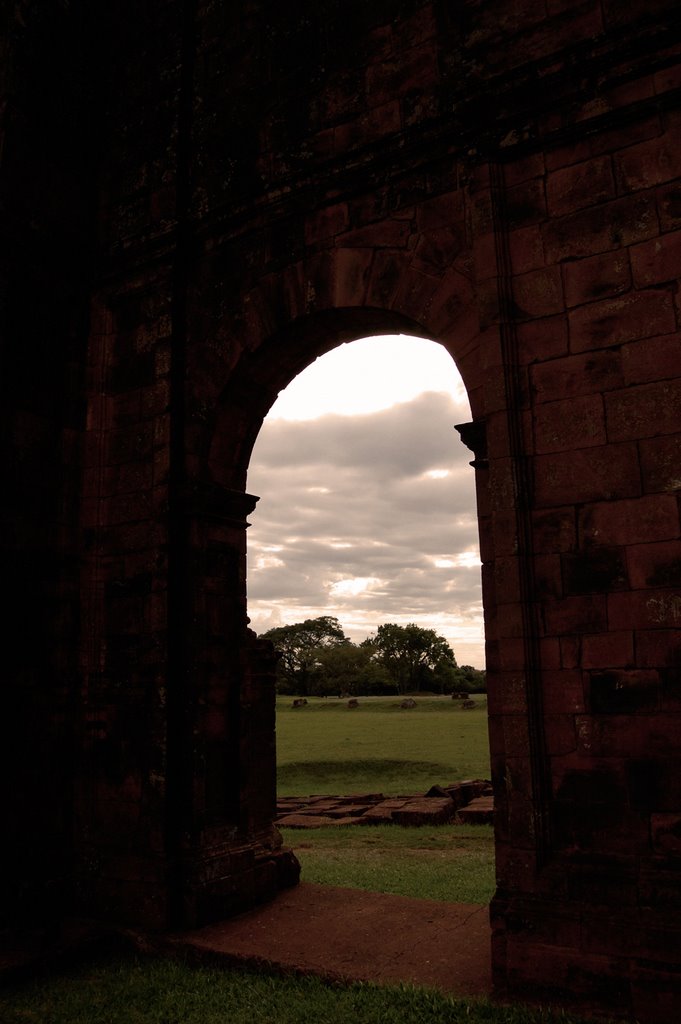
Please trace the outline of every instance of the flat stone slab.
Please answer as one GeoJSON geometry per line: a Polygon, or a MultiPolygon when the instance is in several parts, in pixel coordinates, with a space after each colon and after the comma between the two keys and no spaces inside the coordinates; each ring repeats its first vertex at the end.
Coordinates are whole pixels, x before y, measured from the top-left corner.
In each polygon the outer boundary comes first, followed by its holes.
{"type": "Polygon", "coordinates": [[[353,817],[357,817],[366,813],[366,805],[348,804],[341,804],[329,810],[329,816],[334,818],[346,816],[353,817]]]}
{"type": "Polygon", "coordinates": [[[382,801],[366,811],[358,821],[359,824],[381,824],[392,823],[394,813],[406,805],[408,798],[400,798],[398,799],[388,799],[382,801]]]}
{"type": "Polygon", "coordinates": [[[379,793],[338,796],[312,795],[308,797],[281,797],[277,802],[278,824],[284,827],[301,828],[342,823],[363,825],[393,823],[412,827],[461,821],[487,822],[492,820],[491,783],[486,780],[466,780],[442,786],[434,785],[425,795],[386,797],[379,793]],[[462,817],[459,812],[475,804],[475,808],[469,817],[462,817]],[[489,802],[478,805],[478,799],[489,802]]]}
{"type": "Polygon", "coordinates": [[[443,798],[435,797],[429,798],[426,797],[409,801],[393,811],[393,820],[398,824],[406,826],[419,826],[441,824],[451,821],[456,812],[455,804],[449,797],[443,798]]]}
{"type": "Polygon", "coordinates": [[[474,799],[466,806],[458,809],[457,816],[462,823],[473,824],[489,824],[493,822],[494,812],[494,805],[492,796],[482,796],[474,799]]]}
{"type": "Polygon", "coordinates": [[[312,829],[336,823],[339,819],[331,819],[326,816],[310,814],[302,814],[292,813],[284,816],[278,819],[277,824],[282,827],[297,829],[312,829]]]}
{"type": "Polygon", "coordinates": [[[353,819],[354,823],[360,825],[372,825],[389,824],[393,822],[393,814],[392,810],[387,810],[380,806],[366,812],[361,816],[353,819]]]}

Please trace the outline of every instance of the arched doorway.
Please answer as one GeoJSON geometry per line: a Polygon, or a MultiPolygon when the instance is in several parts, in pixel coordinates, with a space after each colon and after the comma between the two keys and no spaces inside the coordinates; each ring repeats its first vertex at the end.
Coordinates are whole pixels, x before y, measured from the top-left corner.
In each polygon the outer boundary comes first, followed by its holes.
{"type": "MultiPolygon", "coordinates": [[[[249,490],[261,496],[248,533],[248,589],[250,626],[267,639],[282,636],[291,624],[330,615],[347,636],[347,649],[359,657],[366,649],[359,645],[383,623],[417,623],[448,642],[460,666],[484,668],[478,529],[474,474],[454,426],[471,417],[464,385],[447,350],[428,340],[393,335],[359,340],[336,348],[307,367],[279,396],[258,437],[249,468],[249,490]]],[[[374,794],[424,794],[435,785],[465,779],[490,777],[484,693],[468,704],[479,705],[474,714],[451,702],[450,692],[479,687],[456,672],[456,681],[424,678],[413,685],[418,695],[418,713],[394,716],[396,687],[390,680],[351,679],[346,671],[334,687],[332,658],[310,671],[305,653],[303,674],[292,667],[278,679],[277,731],[280,814],[296,806],[294,794],[374,794]],[[370,753],[361,737],[368,726],[374,739],[370,753]],[[328,745],[336,724],[343,732],[335,747],[328,745]],[[359,743],[353,761],[347,745],[359,743]],[[310,710],[290,714],[296,705],[310,710]],[[385,743],[375,745],[385,729],[385,743]]],[[[354,880],[336,845],[337,829],[314,866],[310,843],[319,833],[285,831],[286,842],[302,852],[303,877],[314,882],[344,875],[348,885],[354,880]]],[[[458,892],[446,862],[453,852],[428,850],[421,829],[409,829],[402,838],[401,872],[437,860],[439,898],[477,899],[458,892]]],[[[366,827],[350,838],[363,886],[370,888],[373,865],[388,854],[388,833],[369,838],[366,827]],[[360,860],[368,842],[372,845],[368,876],[360,860]]],[[[482,835],[466,835],[487,866],[490,852],[482,835]]],[[[488,901],[493,871],[475,880],[488,901]]],[[[466,843],[457,835],[457,857],[467,858],[466,843]]],[[[440,829],[427,839],[442,844],[440,829]]],[[[403,877],[395,882],[398,891],[408,885],[403,877]]],[[[430,823],[424,808],[419,821],[430,823]]]]}
{"type": "MultiPolygon", "coordinates": [[[[393,312],[363,307],[321,311],[295,321],[288,328],[244,352],[221,396],[207,454],[213,480],[213,495],[237,509],[241,527],[233,532],[230,544],[237,546],[238,584],[238,604],[229,620],[240,625],[234,639],[243,647],[241,670],[243,676],[240,713],[231,715],[233,737],[230,747],[239,750],[241,787],[238,799],[237,826],[250,837],[259,836],[269,849],[277,840],[271,826],[275,815],[275,769],[273,703],[274,691],[271,655],[247,628],[246,583],[246,520],[258,499],[244,493],[246,478],[254,444],[266,415],[281,390],[306,366],[344,341],[395,331],[426,339],[431,345],[435,339],[418,321],[393,312]],[[244,691],[248,713],[244,713],[244,691]]],[[[447,358],[462,356],[472,408],[480,408],[480,392],[470,384],[479,385],[474,330],[465,316],[460,335],[450,326],[447,358]]],[[[487,464],[483,457],[475,460],[477,487],[485,499],[487,464]]],[[[484,456],[484,429],[480,428],[475,442],[479,455],[484,456]]],[[[452,449],[457,445],[452,421],[446,423],[452,449]]],[[[469,428],[458,424],[469,442],[469,428]]]]}

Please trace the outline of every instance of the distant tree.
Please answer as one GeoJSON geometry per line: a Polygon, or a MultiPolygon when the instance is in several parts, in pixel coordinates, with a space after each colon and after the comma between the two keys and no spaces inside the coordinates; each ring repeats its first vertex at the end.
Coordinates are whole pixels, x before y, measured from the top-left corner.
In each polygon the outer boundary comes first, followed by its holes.
{"type": "Polygon", "coordinates": [[[308,695],[310,685],[318,664],[320,656],[324,650],[340,644],[347,643],[347,639],[339,622],[335,617],[324,616],[294,624],[273,628],[263,633],[263,637],[271,641],[280,656],[277,669],[279,691],[308,695]]]}
{"type": "Polygon", "coordinates": [[[471,692],[486,692],[486,674],[484,670],[480,670],[468,665],[462,665],[457,670],[457,674],[461,682],[457,684],[457,688],[471,692]]]}
{"type": "Polygon", "coordinates": [[[368,638],[364,643],[373,647],[376,657],[384,666],[392,678],[400,694],[417,691],[421,689],[424,682],[430,682],[437,671],[441,676],[449,669],[456,669],[456,662],[454,654],[446,639],[433,630],[420,627],[413,623],[403,626],[391,623],[380,625],[376,634],[368,638]]]}
{"type": "Polygon", "coordinates": [[[373,652],[370,648],[347,642],[332,645],[318,650],[318,658],[311,687],[315,695],[323,696],[331,694],[364,695],[375,693],[389,692],[391,688],[391,680],[383,666],[373,658],[373,652]]]}
{"type": "Polygon", "coordinates": [[[441,694],[447,694],[461,688],[459,680],[459,670],[455,664],[446,659],[442,659],[435,664],[431,672],[431,677],[430,681],[432,689],[441,694]]]}

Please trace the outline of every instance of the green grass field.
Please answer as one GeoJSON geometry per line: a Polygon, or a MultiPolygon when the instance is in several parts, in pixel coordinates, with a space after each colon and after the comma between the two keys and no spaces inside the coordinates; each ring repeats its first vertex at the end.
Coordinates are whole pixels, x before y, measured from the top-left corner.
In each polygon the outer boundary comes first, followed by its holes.
{"type": "MultiPolygon", "coordinates": [[[[417,698],[416,709],[400,709],[398,698],[359,698],[359,708],[348,710],[347,700],[311,698],[305,707],[293,709],[291,698],[280,698],[277,703],[278,783],[279,795],[378,793],[389,795],[424,793],[432,786],[468,778],[489,778],[489,760],[486,701],[478,696],[478,707],[466,710],[450,698],[417,698]]],[[[487,903],[494,892],[494,858],[491,826],[446,826],[419,828],[392,826],[332,826],[327,828],[283,831],[285,843],[293,848],[301,863],[302,879],[308,881],[452,902],[487,903]]]]}
{"type": "Polygon", "coordinates": [[[482,695],[475,697],[478,707],[466,710],[449,698],[417,698],[417,707],[409,710],[400,709],[398,698],[359,698],[359,708],[348,710],[347,700],[310,698],[307,706],[293,709],[291,698],[279,698],[277,704],[278,792],[282,795],[336,794],[376,792],[392,795],[423,792],[436,782],[441,784],[468,778],[489,778],[489,756],[486,701],[482,695]]]}
{"type": "Polygon", "coordinates": [[[325,827],[309,830],[282,829],[284,842],[293,848],[301,863],[303,881],[383,892],[447,902],[488,903],[492,897],[495,885],[494,852],[491,826],[455,825],[408,828],[393,825],[375,826],[325,827]]]}

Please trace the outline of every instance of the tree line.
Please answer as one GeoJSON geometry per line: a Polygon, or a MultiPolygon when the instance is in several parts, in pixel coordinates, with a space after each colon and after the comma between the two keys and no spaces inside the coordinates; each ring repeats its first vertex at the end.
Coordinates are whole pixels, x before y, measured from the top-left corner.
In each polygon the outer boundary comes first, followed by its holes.
{"type": "Polygon", "coordinates": [[[409,694],[424,692],[443,694],[455,692],[482,692],[486,689],[485,672],[466,665],[458,666],[454,653],[446,639],[432,630],[410,623],[405,626],[388,623],[379,626],[376,632],[357,645],[345,635],[337,617],[323,616],[298,623],[272,628],[261,635],[272,642],[279,656],[277,667],[277,689],[279,693],[303,696],[409,694]]]}

